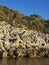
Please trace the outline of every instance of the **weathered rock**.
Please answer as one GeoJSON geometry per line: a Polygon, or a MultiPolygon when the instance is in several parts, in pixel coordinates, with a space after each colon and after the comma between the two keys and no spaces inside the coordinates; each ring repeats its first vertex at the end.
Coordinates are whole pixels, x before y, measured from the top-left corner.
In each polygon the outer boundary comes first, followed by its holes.
{"type": "Polygon", "coordinates": [[[19,56],[27,56],[27,55],[32,57],[35,56],[43,56],[47,54],[48,58],[49,56],[49,34],[45,34],[40,32],[30,30],[26,30],[22,28],[15,28],[9,24],[4,21],[1,21],[0,24],[0,50],[5,52],[3,52],[3,58],[6,54],[6,56],[10,55],[8,56],[14,56],[12,55],[19,56]]]}

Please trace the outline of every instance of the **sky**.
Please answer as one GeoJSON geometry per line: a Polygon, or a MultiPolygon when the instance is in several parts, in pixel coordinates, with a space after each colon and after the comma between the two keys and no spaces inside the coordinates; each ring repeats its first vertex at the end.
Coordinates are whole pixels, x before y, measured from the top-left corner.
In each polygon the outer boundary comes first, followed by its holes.
{"type": "Polygon", "coordinates": [[[0,0],[0,5],[5,6],[6,6],[11,9],[16,10],[17,10],[22,13],[26,15],[36,14],[41,16],[46,19],[49,19],[49,0],[0,0]]]}

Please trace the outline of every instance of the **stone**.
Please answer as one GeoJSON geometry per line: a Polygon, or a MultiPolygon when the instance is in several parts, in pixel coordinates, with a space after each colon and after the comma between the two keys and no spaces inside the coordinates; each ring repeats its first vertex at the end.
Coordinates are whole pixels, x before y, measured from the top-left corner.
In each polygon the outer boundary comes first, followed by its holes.
{"type": "Polygon", "coordinates": [[[10,25],[10,24],[4,21],[0,21],[0,50],[2,51],[0,53],[3,51],[3,58],[5,56],[7,57],[9,55],[9,56],[14,56],[15,57],[15,56],[25,56],[25,55],[27,56],[27,55],[33,57],[33,56],[36,57],[36,56],[42,56],[42,57],[45,56],[47,54],[49,58],[49,34],[45,34],[41,32],[37,32],[36,30],[33,31],[33,30],[24,29],[24,28],[16,28],[10,25]],[[16,55],[14,56],[14,55],[16,55]]]}

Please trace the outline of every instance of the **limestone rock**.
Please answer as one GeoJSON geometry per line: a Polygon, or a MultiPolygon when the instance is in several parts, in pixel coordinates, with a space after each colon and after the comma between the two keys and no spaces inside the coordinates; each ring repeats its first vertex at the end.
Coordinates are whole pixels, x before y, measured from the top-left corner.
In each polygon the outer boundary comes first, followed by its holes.
{"type": "Polygon", "coordinates": [[[32,55],[37,56],[35,55],[43,56],[47,53],[48,56],[49,50],[49,34],[46,34],[39,32],[31,30],[26,29],[28,30],[26,30],[22,28],[15,28],[9,24],[4,21],[0,21],[0,50],[3,51],[3,56],[6,55],[10,54],[8,55],[10,56],[14,54],[18,54],[19,56],[28,55],[32,55]],[[42,52],[42,50],[43,50],[43,51],[42,52]],[[15,52],[14,53],[14,51],[15,51],[15,52]],[[5,52],[6,52],[6,53],[5,54],[5,52]]]}

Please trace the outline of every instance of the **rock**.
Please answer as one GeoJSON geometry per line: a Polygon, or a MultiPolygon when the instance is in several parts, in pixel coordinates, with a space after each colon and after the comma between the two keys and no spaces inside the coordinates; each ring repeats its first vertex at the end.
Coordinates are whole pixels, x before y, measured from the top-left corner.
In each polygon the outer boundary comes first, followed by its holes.
{"type": "Polygon", "coordinates": [[[3,53],[3,57],[6,56],[10,55],[8,56],[15,56],[13,57],[18,56],[26,56],[24,55],[33,57],[34,55],[34,57],[39,56],[45,56],[47,54],[49,58],[49,34],[46,34],[39,32],[31,30],[27,30],[29,29],[25,30],[24,28],[16,28],[12,26],[8,23],[7,23],[4,21],[0,21],[0,48],[1,50],[0,54],[3,50],[4,52],[3,53]]]}

